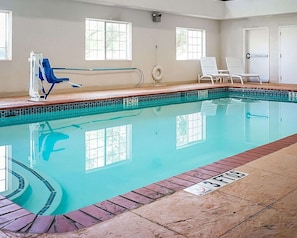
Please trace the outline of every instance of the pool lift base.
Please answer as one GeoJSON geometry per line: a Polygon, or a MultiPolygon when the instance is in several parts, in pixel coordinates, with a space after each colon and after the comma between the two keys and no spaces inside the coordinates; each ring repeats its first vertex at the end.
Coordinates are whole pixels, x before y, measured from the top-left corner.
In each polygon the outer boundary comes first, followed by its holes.
{"type": "Polygon", "coordinates": [[[42,95],[39,97],[32,97],[28,100],[30,101],[37,102],[41,102],[46,101],[45,97],[42,95]]]}

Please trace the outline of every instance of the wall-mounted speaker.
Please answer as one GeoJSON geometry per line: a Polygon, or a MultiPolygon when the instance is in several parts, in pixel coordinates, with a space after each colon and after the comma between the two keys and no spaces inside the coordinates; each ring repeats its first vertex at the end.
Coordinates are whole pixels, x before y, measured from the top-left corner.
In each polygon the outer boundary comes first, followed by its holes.
{"type": "Polygon", "coordinates": [[[161,22],[161,18],[162,14],[158,12],[153,12],[152,14],[152,18],[153,22],[161,22]]]}

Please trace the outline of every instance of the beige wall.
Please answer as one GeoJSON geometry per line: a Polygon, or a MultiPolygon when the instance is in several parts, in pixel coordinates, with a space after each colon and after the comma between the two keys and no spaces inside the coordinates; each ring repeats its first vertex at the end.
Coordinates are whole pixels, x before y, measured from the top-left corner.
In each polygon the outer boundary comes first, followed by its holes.
{"type": "MultiPolygon", "coordinates": [[[[156,63],[160,64],[163,69],[163,83],[185,82],[196,81],[197,74],[200,70],[199,61],[175,61],[175,30],[177,26],[183,27],[202,28],[207,30],[207,52],[212,55],[219,56],[220,50],[219,44],[220,22],[216,20],[203,19],[166,14],[162,14],[162,20],[159,24],[152,22],[151,11],[136,10],[57,0],[0,0],[0,9],[13,11],[13,44],[12,61],[0,61],[0,96],[23,94],[28,94],[29,76],[29,66],[28,59],[30,51],[41,52],[50,59],[52,67],[84,67],[88,68],[113,67],[138,67],[144,72],[144,84],[152,84],[151,70],[156,63]],[[84,41],[85,17],[126,21],[132,22],[133,28],[133,61],[84,61],[84,41]]],[[[77,72],[73,74],[66,72],[65,76],[70,76],[72,82],[82,83],[85,87],[77,90],[85,90],[108,87],[121,87],[135,85],[139,77],[137,73],[88,73],[77,72]]],[[[55,92],[63,90],[75,90],[66,85],[57,85],[55,92]]]]}
{"type": "Polygon", "coordinates": [[[243,52],[243,34],[244,28],[248,28],[267,27],[269,30],[269,36],[270,76],[270,82],[279,82],[279,27],[282,26],[293,25],[297,25],[297,13],[293,13],[291,14],[287,14],[268,16],[258,17],[246,18],[231,20],[225,20],[221,22],[221,55],[220,60],[222,67],[225,67],[224,57],[229,56],[234,56],[242,58],[243,52]]]}
{"type": "MultiPolygon", "coordinates": [[[[297,13],[270,16],[256,17],[228,20],[215,20],[182,16],[163,13],[161,23],[152,22],[150,11],[138,10],[97,5],[64,0],[0,0],[0,9],[13,11],[13,44],[12,61],[0,61],[0,96],[28,95],[29,77],[29,67],[28,58],[31,51],[42,52],[44,56],[49,58],[53,67],[84,67],[89,68],[112,67],[138,67],[144,72],[144,85],[153,85],[151,70],[156,63],[163,67],[163,83],[167,84],[179,82],[195,82],[200,69],[200,61],[175,61],[175,27],[201,28],[206,30],[207,56],[216,56],[220,68],[225,68],[224,57],[229,56],[243,57],[243,29],[254,27],[268,27],[270,36],[270,76],[271,82],[278,82],[279,72],[279,26],[297,24],[297,13]],[[86,17],[126,21],[133,22],[133,59],[129,61],[84,61],[84,34],[86,17]]],[[[66,85],[58,85],[53,92],[80,90],[92,90],[100,88],[115,88],[135,85],[138,81],[139,75],[134,72],[94,73],[78,72],[72,73],[68,71],[63,76],[70,77],[71,81],[82,83],[84,87],[80,89],[73,89],[66,85]]]]}

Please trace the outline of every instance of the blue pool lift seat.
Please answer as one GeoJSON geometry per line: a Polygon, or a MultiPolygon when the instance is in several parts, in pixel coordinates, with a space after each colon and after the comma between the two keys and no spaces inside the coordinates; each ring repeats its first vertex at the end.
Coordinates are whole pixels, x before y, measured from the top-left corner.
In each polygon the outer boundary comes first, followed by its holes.
{"type": "Polygon", "coordinates": [[[44,99],[46,99],[56,84],[64,82],[69,82],[69,78],[57,78],[54,73],[54,70],[50,65],[49,59],[45,58],[44,58],[42,62],[42,70],[40,66],[39,71],[39,77],[42,82],[42,91],[44,95],[44,99]],[[45,80],[51,85],[48,91],[46,91],[43,84],[44,79],[45,80]]]}

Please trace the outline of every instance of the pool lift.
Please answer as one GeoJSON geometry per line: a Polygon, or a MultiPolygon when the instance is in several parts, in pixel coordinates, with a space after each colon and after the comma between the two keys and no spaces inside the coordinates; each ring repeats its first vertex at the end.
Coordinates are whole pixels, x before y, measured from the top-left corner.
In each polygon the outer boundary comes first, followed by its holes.
{"type": "Polygon", "coordinates": [[[56,84],[65,82],[69,83],[72,87],[77,88],[83,85],[75,83],[69,81],[69,78],[57,78],[54,73],[54,70],[73,71],[136,71],[140,74],[139,81],[136,85],[137,88],[142,85],[144,81],[143,73],[140,69],[136,68],[53,68],[50,66],[49,59],[43,57],[42,53],[34,53],[33,50],[30,54],[30,58],[28,59],[30,63],[30,79],[29,94],[31,98],[30,101],[45,101],[55,85],[56,84]],[[48,88],[47,92],[44,86],[44,81],[47,81],[47,83],[51,84],[49,90],[48,88]],[[41,83],[41,89],[39,88],[41,83]]]}
{"type": "Polygon", "coordinates": [[[56,84],[64,82],[68,82],[72,87],[80,87],[83,85],[79,84],[73,83],[69,81],[69,78],[57,78],[54,73],[55,68],[51,68],[50,64],[49,59],[43,57],[42,53],[36,53],[32,52],[31,51],[29,60],[30,64],[30,83],[29,94],[31,97],[30,101],[45,101],[52,90],[56,84]],[[47,91],[45,88],[44,83],[45,79],[49,84],[51,84],[49,89],[47,91]],[[40,85],[41,83],[41,88],[42,96],[40,93],[40,85]]]}

